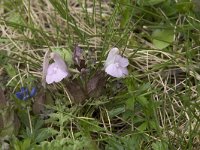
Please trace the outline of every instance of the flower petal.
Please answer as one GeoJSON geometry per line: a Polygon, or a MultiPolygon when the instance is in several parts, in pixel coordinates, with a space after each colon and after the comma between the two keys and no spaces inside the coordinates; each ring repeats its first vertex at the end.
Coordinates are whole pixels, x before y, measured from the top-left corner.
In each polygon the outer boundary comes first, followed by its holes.
{"type": "Polygon", "coordinates": [[[121,70],[123,74],[123,76],[128,75],[128,70],[125,66],[124,68],[121,68],[121,70]]]}
{"type": "Polygon", "coordinates": [[[30,96],[28,95],[24,95],[23,99],[21,100],[26,100],[30,98],[30,96]]]}
{"type": "Polygon", "coordinates": [[[15,94],[18,99],[23,100],[23,93],[21,92],[16,92],[15,94]]]}
{"type": "Polygon", "coordinates": [[[50,54],[53,59],[57,65],[58,65],[61,70],[66,71],[67,71],[67,67],[64,61],[61,56],[57,53],[55,52],[53,52],[50,54]]]}
{"type": "Polygon", "coordinates": [[[123,57],[119,55],[118,54],[115,58],[115,64],[116,62],[122,67],[126,67],[130,64],[129,63],[128,59],[123,57]]]}
{"type": "Polygon", "coordinates": [[[117,48],[112,48],[109,53],[107,58],[105,62],[105,67],[108,67],[109,65],[114,63],[115,59],[115,58],[118,54],[119,53],[119,49],[117,48]]]}
{"type": "Polygon", "coordinates": [[[36,87],[33,87],[30,93],[30,97],[32,97],[36,95],[37,91],[36,87]]]}
{"type": "Polygon", "coordinates": [[[59,82],[63,79],[68,76],[68,73],[60,69],[58,69],[57,73],[54,78],[55,83],[56,82],[59,82]]]}
{"type": "Polygon", "coordinates": [[[22,93],[27,94],[28,94],[28,88],[23,87],[20,89],[22,93]]]}
{"type": "Polygon", "coordinates": [[[58,67],[55,62],[51,64],[50,64],[47,69],[47,75],[53,75],[55,72],[56,68],[58,68],[58,67]]]}
{"type": "Polygon", "coordinates": [[[54,77],[56,73],[55,71],[57,70],[55,70],[57,66],[55,65],[57,64],[53,63],[51,64],[50,64],[47,70],[46,80],[47,84],[50,84],[54,82],[54,77]]]}
{"type": "Polygon", "coordinates": [[[54,82],[59,82],[64,78],[68,76],[68,72],[60,68],[60,66],[59,66],[55,63],[51,63],[53,64],[49,65],[47,72],[46,79],[47,84],[50,84],[54,82]]]}
{"type": "Polygon", "coordinates": [[[106,66],[105,72],[110,75],[114,77],[115,77],[119,78],[124,76],[122,71],[120,67],[116,67],[118,66],[115,64],[110,64],[107,68],[106,66]]]}
{"type": "Polygon", "coordinates": [[[22,96],[23,94],[23,101],[24,99],[24,98],[27,99],[26,97],[29,97],[29,92],[28,88],[22,87],[21,90],[22,96]]]}

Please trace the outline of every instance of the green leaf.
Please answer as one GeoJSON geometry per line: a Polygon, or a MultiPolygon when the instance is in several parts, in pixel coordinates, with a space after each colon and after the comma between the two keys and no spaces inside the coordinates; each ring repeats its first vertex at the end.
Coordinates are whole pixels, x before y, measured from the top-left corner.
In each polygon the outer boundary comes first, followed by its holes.
{"type": "Polygon", "coordinates": [[[25,139],[23,142],[22,147],[21,145],[22,150],[26,150],[30,149],[31,143],[31,139],[25,139]]]}
{"type": "Polygon", "coordinates": [[[0,109],[0,138],[5,136],[9,136],[14,134],[18,134],[17,133],[20,127],[20,124],[18,118],[15,113],[14,110],[13,106],[6,106],[2,109],[0,109]]]}
{"type": "Polygon", "coordinates": [[[152,149],[155,150],[168,150],[168,146],[165,142],[159,141],[156,142],[152,144],[152,149]]]}
{"type": "Polygon", "coordinates": [[[12,64],[8,64],[4,66],[6,70],[6,71],[8,74],[10,78],[12,78],[17,74],[16,71],[16,70],[12,64]]]}
{"type": "Polygon", "coordinates": [[[151,120],[149,121],[149,125],[150,125],[152,129],[157,129],[157,126],[155,121],[151,120]]]}
{"type": "Polygon", "coordinates": [[[52,48],[53,52],[56,52],[60,54],[62,58],[66,61],[69,66],[71,65],[73,61],[72,58],[72,52],[70,50],[62,48],[52,48]]]}
{"type": "Polygon", "coordinates": [[[169,46],[173,41],[174,35],[173,30],[165,30],[157,29],[153,32],[152,36],[153,40],[153,44],[156,48],[161,49],[163,49],[169,46]]]}
{"type": "Polygon", "coordinates": [[[135,101],[135,97],[133,96],[134,97],[130,97],[126,102],[126,108],[130,110],[134,111],[135,101]]]}
{"type": "Polygon", "coordinates": [[[8,21],[15,23],[22,24],[24,24],[22,17],[17,13],[15,13],[17,12],[13,13],[9,16],[8,21]]]}
{"type": "Polygon", "coordinates": [[[110,118],[111,118],[120,114],[124,112],[125,112],[125,106],[124,108],[123,106],[118,108],[112,109],[112,110],[108,112],[110,118]]]}
{"type": "Polygon", "coordinates": [[[47,139],[52,136],[56,134],[58,134],[57,130],[56,130],[52,128],[42,128],[44,129],[40,129],[36,138],[35,137],[35,142],[39,143],[40,142],[45,141],[43,140],[47,139]]]}
{"type": "Polygon", "coordinates": [[[133,13],[133,7],[131,7],[131,1],[129,0],[120,0],[120,2],[121,4],[125,4],[127,5],[120,5],[122,6],[121,9],[121,15],[122,17],[121,18],[120,25],[123,29],[125,27],[131,18],[133,13]]]}
{"type": "Polygon", "coordinates": [[[147,90],[151,88],[151,84],[149,82],[147,83],[146,83],[142,85],[141,86],[138,91],[141,93],[144,92],[146,93],[147,90]]]}
{"type": "Polygon", "coordinates": [[[193,10],[198,20],[199,18],[200,20],[200,1],[198,0],[192,0],[193,6],[193,10]]]}
{"type": "Polygon", "coordinates": [[[141,0],[137,2],[139,3],[137,4],[144,6],[149,6],[156,5],[162,2],[165,2],[167,0],[141,0]]]}
{"type": "Polygon", "coordinates": [[[99,126],[99,122],[95,120],[92,120],[80,119],[79,122],[81,126],[84,130],[86,132],[90,131],[95,132],[101,131],[104,129],[99,126]]]}
{"type": "Polygon", "coordinates": [[[187,0],[183,0],[185,1],[178,2],[176,5],[177,12],[178,11],[181,13],[187,13],[191,10],[192,10],[193,5],[192,2],[191,2],[187,0]]]}
{"type": "Polygon", "coordinates": [[[146,98],[143,96],[138,96],[137,99],[138,102],[143,106],[147,108],[149,107],[149,103],[147,99],[148,98],[146,98]]]}
{"type": "Polygon", "coordinates": [[[111,139],[111,137],[107,139],[107,143],[105,147],[105,150],[124,150],[124,147],[120,141],[121,140],[113,137],[111,139]]]}
{"type": "Polygon", "coordinates": [[[145,122],[141,124],[138,128],[139,131],[143,131],[147,129],[147,122],[145,122]]]}

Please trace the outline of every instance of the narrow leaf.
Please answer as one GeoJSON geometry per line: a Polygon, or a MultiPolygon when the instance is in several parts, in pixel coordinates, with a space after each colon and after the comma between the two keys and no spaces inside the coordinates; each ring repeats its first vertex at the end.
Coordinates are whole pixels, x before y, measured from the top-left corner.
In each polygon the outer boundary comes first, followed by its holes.
{"type": "Polygon", "coordinates": [[[33,104],[33,113],[36,114],[40,114],[44,113],[44,105],[46,97],[45,92],[42,90],[40,90],[40,91],[35,98],[35,100],[33,104]]]}
{"type": "Polygon", "coordinates": [[[100,96],[102,92],[106,81],[106,77],[104,73],[105,72],[98,72],[88,81],[87,86],[87,90],[89,98],[90,97],[98,97],[100,96]]]}
{"type": "Polygon", "coordinates": [[[69,82],[66,86],[67,89],[71,99],[76,103],[82,103],[86,98],[86,97],[85,93],[83,89],[79,84],[77,80],[72,80],[74,81],[69,82]]]}

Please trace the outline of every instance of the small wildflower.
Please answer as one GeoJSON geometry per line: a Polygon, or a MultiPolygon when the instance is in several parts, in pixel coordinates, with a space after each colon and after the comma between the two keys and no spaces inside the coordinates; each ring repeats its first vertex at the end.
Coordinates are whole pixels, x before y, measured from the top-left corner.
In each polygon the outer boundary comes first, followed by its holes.
{"type": "Polygon", "coordinates": [[[46,80],[47,84],[50,84],[54,82],[60,82],[61,80],[69,75],[67,67],[64,61],[58,53],[53,52],[53,53],[50,54],[51,57],[54,61],[54,63],[50,64],[47,69],[46,80]]]}
{"type": "Polygon", "coordinates": [[[18,99],[22,100],[26,100],[30,98],[35,96],[37,91],[35,87],[33,88],[32,89],[30,93],[28,89],[29,88],[22,87],[19,92],[15,92],[17,93],[15,94],[18,99]]]}
{"type": "Polygon", "coordinates": [[[129,63],[127,58],[125,58],[120,55],[119,56],[119,52],[118,48],[112,48],[109,53],[105,63],[105,72],[110,75],[114,77],[120,78],[121,77],[125,77],[123,76],[128,75],[128,72],[127,67],[129,63]]]}
{"type": "Polygon", "coordinates": [[[33,87],[30,93],[30,97],[34,97],[36,95],[37,91],[36,87],[33,87]]]}

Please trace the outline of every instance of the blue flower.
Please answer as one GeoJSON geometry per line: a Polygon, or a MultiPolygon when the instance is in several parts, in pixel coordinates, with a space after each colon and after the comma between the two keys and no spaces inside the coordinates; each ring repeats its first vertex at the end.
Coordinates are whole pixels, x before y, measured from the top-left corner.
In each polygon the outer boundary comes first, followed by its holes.
{"type": "Polygon", "coordinates": [[[15,93],[17,94],[15,94],[18,99],[22,100],[26,100],[30,98],[35,96],[37,91],[36,88],[37,87],[32,88],[31,92],[29,92],[28,88],[23,87],[22,86],[21,91],[15,93]]]}
{"type": "Polygon", "coordinates": [[[30,97],[34,97],[35,96],[37,91],[36,87],[33,87],[30,93],[30,97]]]}

